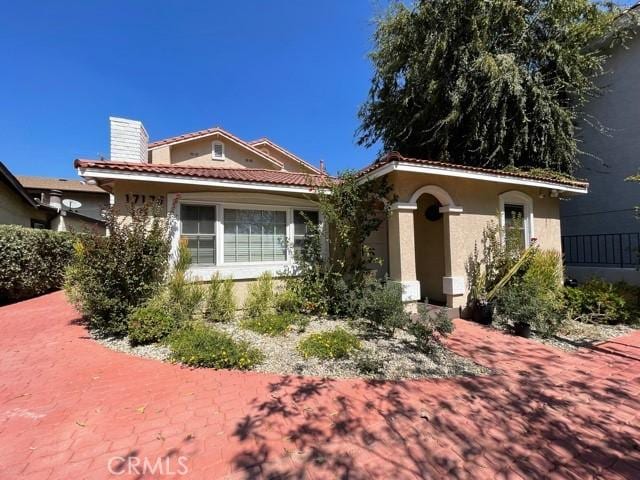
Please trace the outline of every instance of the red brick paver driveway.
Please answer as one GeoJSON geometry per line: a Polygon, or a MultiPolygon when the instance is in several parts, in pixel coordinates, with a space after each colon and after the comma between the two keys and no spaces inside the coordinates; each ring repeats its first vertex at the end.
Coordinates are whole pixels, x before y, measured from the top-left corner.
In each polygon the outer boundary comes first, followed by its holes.
{"type": "Polygon", "coordinates": [[[169,476],[188,478],[472,478],[640,478],[640,333],[633,334],[572,355],[460,321],[449,344],[454,350],[494,369],[499,373],[485,377],[397,382],[340,381],[182,368],[113,352],[88,339],[75,311],[66,303],[61,292],[0,309],[0,477],[4,479],[157,478],[169,476]]]}

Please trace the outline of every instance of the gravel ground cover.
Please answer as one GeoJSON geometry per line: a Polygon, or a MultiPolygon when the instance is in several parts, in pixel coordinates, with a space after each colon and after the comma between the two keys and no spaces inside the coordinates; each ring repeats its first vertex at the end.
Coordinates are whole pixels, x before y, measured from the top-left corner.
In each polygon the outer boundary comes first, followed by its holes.
{"type": "MultiPolygon", "coordinates": [[[[581,348],[590,346],[616,337],[625,335],[635,330],[633,327],[626,325],[612,325],[589,323],[573,320],[567,320],[555,335],[546,338],[541,336],[534,331],[531,332],[531,339],[556,348],[571,352],[581,348]]],[[[494,322],[494,326],[500,330],[510,331],[510,327],[507,323],[501,322],[494,322]]]]}
{"type": "MultiPolygon", "coordinates": [[[[243,328],[240,321],[212,324],[213,327],[230,334],[237,340],[243,340],[260,349],[265,354],[265,360],[254,368],[255,371],[282,374],[293,374],[337,378],[359,378],[393,379],[464,376],[490,374],[490,370],[454,353],[440,345],[435,346],[428,354],[418,350],[415,345],[413,336],[399,329],[393,337],[364,335],[361,330],[351,322],[324,318],[313,318],[302,332],[294,328],[284,336],[266,336],[243,328]],[[332,330],[338,326],[359,335],[363,348],[348,358],[339,360],[322,360],[314,358],[304,359],[297,349],[298,342],[309,334],[332,330]]],[[[119,339],[93,337],[100,343],[107,347],[122,352],[163,361],[169,361],[171,353],[169,348],[161,344],[131,347],[127,338],[119,339]]]]}
{"type": "Polygon", "coordinates": [[[612,338],[625,335],[635,330],[634,328],[627,325],[614,325],[594,324],[570,320],[553,336],[549,338],[535,337],[534,338],[546,344],[568,351],[573,351],[579,348],[593,345],[612,338]]]}

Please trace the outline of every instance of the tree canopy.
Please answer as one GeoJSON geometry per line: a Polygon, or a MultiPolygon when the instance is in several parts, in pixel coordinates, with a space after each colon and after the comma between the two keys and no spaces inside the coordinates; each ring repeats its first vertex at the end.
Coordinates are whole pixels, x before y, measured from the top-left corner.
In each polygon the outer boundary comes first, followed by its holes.
{"type": "Polygon", "coordinates": [[[595,77],[602,71],[608,45],[625,35],[615,27],[614,19],[620,10],[610,2],[599,3],[588,0],[422,0],[409,7],[395,2],[378,21],[371,58],[375,69],[368,98],[360,110],[361,127],[358,132],[358,143],[370,147],[380,140],[385,150],[397,150],[403,155],[492,168],[542,168],[571,174],[577,165],[578,144],[574,135],[580,108],[589,97],[597,92],[595,77]]]}

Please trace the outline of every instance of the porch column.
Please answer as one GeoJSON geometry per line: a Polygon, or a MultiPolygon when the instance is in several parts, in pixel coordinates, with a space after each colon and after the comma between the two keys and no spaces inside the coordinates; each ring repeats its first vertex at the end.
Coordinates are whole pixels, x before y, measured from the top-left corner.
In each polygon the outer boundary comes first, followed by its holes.
{"type": "Polygon", "coordinates": [[[466,301],[465,272],[462,267],[466,258],[461,260],[459,256],[464,254],[465,251],[463,247],[465,231],[462,222],[462,218],[460,215],[463,211],[462,207],[456,206],[444,206],[439,209],[444,217],[444,251],[445,275],[443,278],[443,292],[446,296],[447,307],[453,308],[463,305],[466,301]]]}
{"type": "Polygon", "coordinates": [[[403,291],[402,298],[404,302],[420,300],[420,283],[417,279],[416,270],[414,228],[414,210],[418,209],[416,203],[397,203],[391,206],[391,213],[388,221],[389,259],[389,271],[391,279],[401,284],[403,291]]]}

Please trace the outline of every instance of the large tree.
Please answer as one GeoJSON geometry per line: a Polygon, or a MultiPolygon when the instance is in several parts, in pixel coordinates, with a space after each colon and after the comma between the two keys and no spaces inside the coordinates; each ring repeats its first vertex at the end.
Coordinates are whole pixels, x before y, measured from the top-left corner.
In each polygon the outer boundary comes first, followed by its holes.
{"type": "Polygon", "coordinates": [[[498,168],[543,168],[570,173],[576,168],[577,143],[574,135],[580,107],[597,90],[594,81],[606,58],[606,46],[624,35],[614,26],[618,8],[612,4],[581,0],[422,0],[409,7],[395,2],[378,21],[374,39],[375,47],[371,55],[374,73],[368,99],[360,111],[359,144],[370,146],[381,140],[384,150],[397,150],[404,155],[470,165],[498,168]]]}

